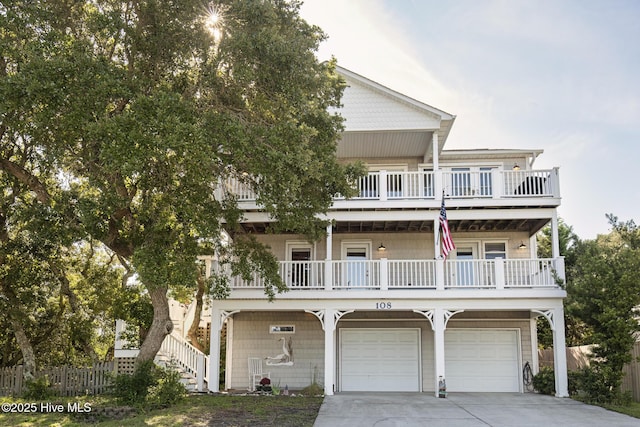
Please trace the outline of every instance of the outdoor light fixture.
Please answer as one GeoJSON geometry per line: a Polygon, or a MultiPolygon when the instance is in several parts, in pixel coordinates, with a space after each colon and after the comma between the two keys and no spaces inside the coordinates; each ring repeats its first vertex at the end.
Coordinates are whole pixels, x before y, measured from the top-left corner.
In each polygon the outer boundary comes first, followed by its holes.
{"type": "Polygon", "coordinates": [[[380,252],[382,252],[386,251],[386,247],[381,243],[377,250],[380,252]]]}
{"type": "Polygon", "coordinates": [[[512,170],[516,171],[520,170],[520,166],[516,163],[512,168],[512,170]]]}
{"type": "Polygon", "coordinates": [[[521,243],[518,248],[519,249],[526,249],[527,247],[527,246],[522,240],[521,243]]]}

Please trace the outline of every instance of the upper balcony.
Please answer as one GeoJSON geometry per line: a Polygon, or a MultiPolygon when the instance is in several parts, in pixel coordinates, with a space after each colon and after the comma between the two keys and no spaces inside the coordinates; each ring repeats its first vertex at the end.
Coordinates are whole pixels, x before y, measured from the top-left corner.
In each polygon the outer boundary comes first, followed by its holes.
{"type": "MultiPolygon", "coordinates": [[[[542,170],[502,170],[495,168],[468,168],[471,170],[409,171],[389,171],[383,170],[369,173],[357,182],[358,195],[348,200],[338,194],[334,199],[333,209],[348,209],[359,208],[364,209],[385,207],[390,208],[438,208],[444,195],[448,207],[501,206],[534,206],[555,207],[560,204],[559,175],[558,168],[542,170]]],[[[237,196],[241,208],[250,210],[260,208],[256,204],[256,197],[250,186],[235,178],[229,178],[219,191],[225,190],[237,196]]]]}
{"type": "MultiPolygon", "coordinates": [[[[330,298],[357,298],[366,296],[364,292],[353,293],[348,291],[377,291],[377,295],[390,296],[396,291],[401,291],[406,297],[406,291],[420,291],[421,298],[429,298],[430,292],[443,291],[449,297],[467,297],[467,293],[455,293],[455,291],[477,289],[501,291],[506,290],[533,290],[538,293],[542,290],[560,290],[564,277],[564,259],[560,257],[555,259],[513,259],[439,260],[366,260],[280,261],[280,276],[290,291],[277,298],[302,299],[325,297],[330,298]]],[[[237,276],[229,276],[231,292],[231,298],[241,298],[261,294],[265,284],[264,280],[257,271],[249,281],[237,276]]],[[[221,272],[221,267],[214,262],[210,267],[214,271],[221,272]]]]}

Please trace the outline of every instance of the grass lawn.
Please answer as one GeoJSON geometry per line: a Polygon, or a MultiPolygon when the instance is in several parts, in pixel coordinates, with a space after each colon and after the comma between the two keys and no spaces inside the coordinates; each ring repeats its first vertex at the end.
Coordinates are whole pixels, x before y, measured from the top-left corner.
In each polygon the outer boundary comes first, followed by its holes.
{"type": "Polygon", "coordinates": [[[631,402],[630,404],[625,406],[609,405],[603,405],[604,408],[621,413],[637,418],[640,418],[640,403],[636,402],[631,402]]]}
{"type": "MultiPolygon", "coordinates": [[[[175,426],[222,426],[226,427],[273,426],[293,427],[312,426],[314,422],[323,399],[322,397],[275,396],[201,395],[188,397],[181,403],[170,408],[145,412],[119,420],[102,420],[98,422],[83,419],[82,415],[65,413],[7,413],[4,409],[0,414],[0,426],[51,426],[64,427],[97,425],[105,427],[125,426],[129,427],[148,426],[168,427],[175,426]]],[[[93,412],[102,407],[115,406],[110,400],[103,398],[78,398],[54,398],[47,402],[67,408],[69,402],[78,402],[81,406],[90,402],[93,412]]],[[[3,398],[0,402],[5,403],[29,403],[23,400],[10,400],[3,398]]],[[[37,402],[36,406],[40,408],[41,402],[37,402]]]]}

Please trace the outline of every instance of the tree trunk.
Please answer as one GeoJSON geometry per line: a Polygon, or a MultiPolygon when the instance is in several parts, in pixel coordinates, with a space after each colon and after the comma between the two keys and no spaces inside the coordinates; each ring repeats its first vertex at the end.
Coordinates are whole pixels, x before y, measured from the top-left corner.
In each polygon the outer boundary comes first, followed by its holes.
{"type": "Polygon", "coordinates": [[[23,371],[23,376],[25,380],[31,380],[34,378],[36,371],[36,363],[35,356],[32,345],[27,336],[21,323],[12,316],[10,314],[10,320],[17,343],[22,353],[24,370],[23,371]]]}
{"type": "MultiPolygon", "coordinates": [[[[52,268],[61,280],[61,293],[67,296],[71,310],[75,314],[84,317],[79,304],[77,295],[75,293],[71,288],[69,281],[63,271],[56,265],[52,265],[52,268]]],[[[72,328],[80,329],[82,332],[74,334],[75,338],[83,349],[86,356],[89,356],[93,363],[98,362],[98,357],[91,343],[90,335],[88,335],[81,330],[84,329],[83,321],[78,323],[72,324],[72,328]]]]}
{"type": "Polygon", "coordinates": [[[136,360],[136,365],[146,361],[154,359],[162,344],[166,336],[172,332],[173,328],[173,323],[170,317],[169,310],[169,306],[167,296],[168,287],[160,287],[149,290],[149,293],[153,307],[153,321],[146,337],[140,348],[139,354],[136,360]]]}
{"type": "Polygon", "coordinates": [[[203,297],[205,290],[205,279],[203,275],[199,273],[197,280],[197,291],[195,300],[196,302],[193,321],[187,333],[187,337],[189,342],[196,348],[204,353],[205,350],[201,343],[197,340],[197,334],[200,322],[203,305],[203,297]]]}

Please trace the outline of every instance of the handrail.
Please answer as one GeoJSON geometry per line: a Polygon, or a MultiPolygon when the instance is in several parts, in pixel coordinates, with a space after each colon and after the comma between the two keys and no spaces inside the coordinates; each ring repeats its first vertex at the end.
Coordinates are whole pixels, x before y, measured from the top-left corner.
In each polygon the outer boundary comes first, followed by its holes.
{"type": "MultiPolygon", "coordinates": [[[[564,276],[564,264],[562,259],[485,259],[463,260],[450,259],[445,262],[441,260],[390,260],[385,258],[377,260],[280,261],[280,275],[291,291],[321,290],[327,289],[325,279],[331,279],[332,290],[438,289],[438,276],[443,289],[494,288],[492,289],[543,287],[557,287],[564,276]]],[[[240,276],[229,277],[231,288],[235,290],[264,288],[264,281],[258,273],[254,273],[250,281],[245,281],[240,276]]]]}
{"type": "Polygon", "coordinates": [[[161,346],[160,351],[164,353],[170,357],[172,362],[176,363],[182,368],[196,379],[198,383],[198,391],[203,391],[203,379],[208,382],[207,365],[207,356],[202,352],[181,337],[173,334],[168,334],[165,338],[161,346]]]}
{"type": "MultiPolygon", "coordinates": [[[[386,201],[390,200],[435,199],[437,195],[444,193],[448,199],[484,199],[488,198],[509,199],[528,197],[559,197],[558,169],[530,170],[504,170],[488,169],[470,170],[410,171],[372,171],[360,178],[354,184],[358,194],[350,200],[375,200],[386,201]]],[[[240,202],[256,201],[256,194],[246,180],[242,180],[236,177],[228,177],[219,189],[235,195],[240,202]]],[[[341,195],[336,195],[333,200],[345,200],[341,195]]]]}

